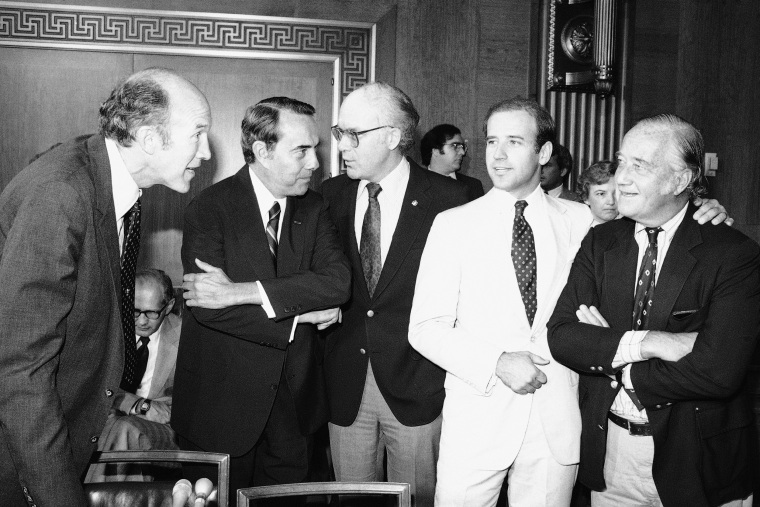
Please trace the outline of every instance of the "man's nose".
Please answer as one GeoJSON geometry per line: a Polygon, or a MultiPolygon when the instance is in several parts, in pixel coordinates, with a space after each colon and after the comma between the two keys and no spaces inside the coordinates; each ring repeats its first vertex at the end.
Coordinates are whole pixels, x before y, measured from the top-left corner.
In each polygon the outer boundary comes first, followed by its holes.
{"type": "Polygon", "coordinates": [[[208,139],[208,135],[205,133],[201,135],[200,142],[197,153],[196,154],[196,158],[203,160],[208,160],[211,158],[210,145],[208,139]]]}

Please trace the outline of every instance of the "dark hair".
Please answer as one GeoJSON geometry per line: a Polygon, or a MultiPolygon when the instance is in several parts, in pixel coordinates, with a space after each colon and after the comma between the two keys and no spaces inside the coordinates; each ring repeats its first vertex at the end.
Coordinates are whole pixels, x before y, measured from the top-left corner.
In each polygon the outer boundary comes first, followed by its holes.
{"type": "Polygon", "coordinates": [[[648,132],[653,133],[661,132],[670,136],[670,145],[672,149],[669,157],[671,169],[678,170],[687,169],[691,171],[691,179],[687,188],[690,199],[703,195],[706,191],[704,176],[704,140],[699,130],[683,118],[673,114],[661,114],[642,119],[633,127],[643,129],[648,132]]]}
{"type": "Polygon", "coordinates": [[[558,166],[560,170],[560,174],[563,171],[567,171],[565,175],[569,174],[572,170],[573,161],[572,156],[569,150],[564,146],[557,143],[553,143],[553,147],[551,157],[556,157],[558,166]]]}
{"type": "Polygon", "coordinates": [[[555,126],[554,121],[548,111],[536,102],[522,97],[515,97],[513,98],[504,100],[493,105],[488,110],[483,126],[483,132],[487,136],[487,123],[491,116],[499,112],[516,111],[524,111],[532,116],[536,122],[537,130],[535,148],[537,154],[543,145],[547,142],[555,143],[555,126]]]}
{"type": "Polygon", "coordinates": [[[135,285],[139,281],[144,281],[146,284],[151,282],[157,285],[162,290],[163,296],[163,304],[166,305],[174,296],[173,284],[171,279],[163,270],[151,268],[138,269],[135,275],[135,285]]]}
{"type": "Polygon", "coordinates": [[[583,201],[587,200],[589,195],[589,187],[592,185],[601,185],[607,183],[613,177],[617,166],[615,161],[598,161],[583,171],[579,177],[577,184],[577,192],[583,201]]]}
{"type": "Polygon", "coordinates": [[[136,133],[139,128],[146,125],[155,126],[165,146],[169,141],[169,121],[170,117],[169,102],[169,95],[164,85],[168,78],[179,78],[179,76],[168,69],[156,68],[149,68],[134,74],[127,78],[113,90],[107,100],[101,104],[99,111],[100,134],[107,138],[112,139],[123,146],[130,146],[135,140],[136,133]]]}
{"type": "Polygon", "coordinates": [[[255,142],[260,141],[265,143],[267,150],[271,150],[279,140],[282,133],[279,130],[280,111],[286,110],[296,114],[314,116],[315,108],[309,104],[287,97],[270,97],[259,102],[246,110],[241,126],[241,146],[246,163],[251,164],[255,162],[255,157],[252,147],[255,142]]]}
{"type": "Polygon", "coordinates": [[[399,148],[401,152],[406,154],[414,144],[414,137],[419,121],[419,115],[410,98],[398,88],[384,82],[379,81],[367,84],[359,89],[364,91],[367,99],[374,104],[383,123],[399,129],[401,133],[399,148]]]}
{"type": "Polygon", "coordinates": [[[430,164],[433,149],[442,150],[445,143],[457,135],[461,135],[460,129],[453,125],[449,124],[441,124],[434,127],[423,136],[420,143],[420,153],[423,166],[427,166],[430,164]]]}

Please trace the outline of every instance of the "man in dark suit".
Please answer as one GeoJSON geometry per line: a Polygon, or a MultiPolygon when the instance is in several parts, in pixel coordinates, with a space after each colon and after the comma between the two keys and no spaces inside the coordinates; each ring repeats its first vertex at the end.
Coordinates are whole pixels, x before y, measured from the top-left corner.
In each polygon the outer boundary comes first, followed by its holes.
{"type": "MultiPolygon", "coordinates": [[[[328,420],[321,365],[323,348],[319,345],[315,323],[323,327],[339,319],[337,307],[349,298],[350,271],[323,199],[308,188],[312,174],[319,166],[315,149],[319,141],[313,106],[285,97],[272,97],[248,108],[243,120],[241,143],[247,164],[238,173],[207,188],[186,209],[182,255],[187,305],[178,357],[171,423],[183,449],[221,452],[231,454],[230,491],[249,486],[301,482],[307,480],[309,436],[328,420]]],[[[193,474],[208,475],[210,471],[196,470],[193,474]]]]}
{"type": "Polygon", "coordinates": [[[420,142],[420,152],[422,164],[432,171],[462,182],[468,187],[468,200],[472,201],[484,195],[483,183],[478,179],[460,173],[461,164],[467,152],[468,146],[457,127],[449,124],[442,124],[434,127],[424,135],[420,142]]]}
{"type": "Polygon", "coordinates": [[[133,306],[135,241],[139,241],[139,190],[159,183],[181,192],[187,192],[196,167],[210,156],[207,136],[211,119],[207,100],[195,86],[168,70],[150,69],[134,74],[116,88],[100,108],[100,134],[76,138],[43,155],[14,178],[0,197],[0,410],[0,506],[32,505],[85,506],[81,479],[103,427],[124,370],[125,323],[133,324],[133,306]],[[131,270],[131,275],[122,283],[123,273],[131,270]]]}
{"type": "Polygon", "coordinates": [[[322,190],[339,233],[343,249],[351,263],[353,278],[352,299],[342,307],[343,321],[329,329],[326,342],[325,371],[331,415],[330,439],[337,480],[381,481],[377,464],[387,449],[388,481],[410,482],[416,506],[432,505],[444,393],[443,384],[445,372],[412,349],[407,338],[414,287],[422,251],[433,219],[441,211],[468,202],[466,188],[460,183],[423,169],[403,156],[411,146],[419,117],[410,99],[395,87],[377,81],[351,93],[341,105],[338,124],[332,129],[348,173],[325,181],[322,190]]]}
{"type": "Polygon", "coordinates": [[[555,143],[553,146],[552,154],[548,162],[542,166],[541,173],[541,186],[545,193],[553,197],[578,202],[582,202],[580,195],[564,187],[569,174],[572,170],[573,162],[572,156],[567,148],[559,144],[555,143]]]}
{"type": "MultiPolygon", "coordinates": [[[[137,374],[141,378],[136,393],[123,392],[115,396],[110,414],[98,442],[98,450],[121,450],[178,449],[174,432],[169,425],[171,411],[175,368],[181,328],[181,319],[172,312],[175,302],[172,280],[163,270],[148,268],[138,270],[135,277],[135,334],[137,346],[137,374]]],[[[85,482],[137,481],[150,480],[141,464],[131,463],[106,464],[95,463],[90,465],[85,482]]]]}
{"type": "Polygon", "coordinates": [[[579,395],[583,423],[579,480],[592,489],[592,505],[652,505],[681,506],[751,505],[754,441],[751,404],[741,388],[760,328],[760,247],[744,235],[724,225],[699,225],[688,217],[696,208],[688,202],[691,195],[699,192],[702,175],[703,143],[700,133],[686,121],[671,114],[644,119],[625,135],[619,154],[616,176],[619,210],[626,218],[593,227],[580,248],[568,280],[549,325],[549,343],[554,358],[581,373],[579,395]]]}

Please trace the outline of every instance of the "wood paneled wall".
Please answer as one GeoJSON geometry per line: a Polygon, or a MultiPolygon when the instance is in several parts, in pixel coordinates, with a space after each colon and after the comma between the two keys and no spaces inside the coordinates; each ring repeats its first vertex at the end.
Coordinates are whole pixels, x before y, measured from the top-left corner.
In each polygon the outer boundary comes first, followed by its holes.
{"type": "Polygon", "coordinates": [[[760,113],[760,2],[735,0],[717,1],[661,0],[657,2],[639,1],[636,6],[631,121],[662,112],[674,112],[696,125],[703,133],[707,152],[716,152],[719,157],[718,176],[709,179],[711,196],[717,198],[725,205],[736,220],[735,226],[756,240],[760,238],[760,113]]]}

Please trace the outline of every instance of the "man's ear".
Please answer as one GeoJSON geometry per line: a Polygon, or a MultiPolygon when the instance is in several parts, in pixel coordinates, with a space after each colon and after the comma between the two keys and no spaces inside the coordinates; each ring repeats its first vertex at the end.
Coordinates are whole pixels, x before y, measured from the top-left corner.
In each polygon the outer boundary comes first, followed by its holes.
{"type": "Polygon", "coordinates": [[[692,177],[692,173],[689,169],[685,169],[680,171],[674,176],[675,186],[673,193],[673,195],[680,195],[683,191],[687,189],[692,177]]]}
{"type": "Polygon", "coordinates": [[[550,160],[553,147],[552,142],[548,141],[547,140],[539,150],[539,162],[542,166],[546,164],[550,160]]]}
{"type": "Polygon", "coordinates": [[[163,140],[160,134],[157,130],[155,126],[149,125],[143,125],[137,129],[135,137],[136,143],[140,146],[142,150],[151,155],[163,148],[163,140]]]}
{"type": "Polygon", "coordinates": [[[267,147],[266,143],[262,141],[255,141],[252,146],[252,152],[254,153],[256,160],[266,167],[268,167],[268,162],[271,158],[271,154],[267,147]]]}
{"type": "Polygon", "coordinates": [[[165,310],[165,315],[168,315],[172,310],[175,304],[175,300],[176,299],[172,298],[169,303],[167,303],[165,310]]]}
{"type": "Polygon", "coordinates": [[[393,150],[397,148],[400,142],[401,138],[401,131],[397,128],[393,127],[387,130],[389,130],[386,138],[386,142],[389,150],[393,150]]]}

